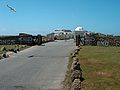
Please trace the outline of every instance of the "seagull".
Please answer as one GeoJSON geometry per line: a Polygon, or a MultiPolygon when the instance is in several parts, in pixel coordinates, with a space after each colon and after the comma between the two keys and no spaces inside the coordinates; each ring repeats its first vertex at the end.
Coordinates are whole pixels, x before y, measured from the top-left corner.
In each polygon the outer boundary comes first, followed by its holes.
{"type": "Polygon", "coordinates": [[[15,13],[16,11],[16,10],[8,5],[7,6],[7,7],[14,11],[15,13]]]}

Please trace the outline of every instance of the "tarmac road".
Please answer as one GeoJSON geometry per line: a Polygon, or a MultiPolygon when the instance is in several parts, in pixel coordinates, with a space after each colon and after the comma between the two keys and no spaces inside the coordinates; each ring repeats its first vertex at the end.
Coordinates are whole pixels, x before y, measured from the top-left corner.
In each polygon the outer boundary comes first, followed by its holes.
{"type": "Polygon", "coordinates": [[[62,83],[65,77],[65,75],[67,68],[68,58],[70,54],[75,47],[75,45],[73,42],[73,40],[70,40],[66,42],[64,41],[59,41],[47,43],[45,46],[34,46],[30,48],[13,55],[9,58],[3,59],[0,61],[0,90],[62,90],[62,83]]]}

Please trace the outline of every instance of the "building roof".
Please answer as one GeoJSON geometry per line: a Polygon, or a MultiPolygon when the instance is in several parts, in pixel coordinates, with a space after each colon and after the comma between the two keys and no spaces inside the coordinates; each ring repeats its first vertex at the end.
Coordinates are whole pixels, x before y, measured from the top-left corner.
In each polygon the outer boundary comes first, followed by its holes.
{"type": "Polygon", "coordinates": [[[73,32],[71,30],[67,30],[63,29],[62,31],[67,32],[73,32]]]}
{"type": "Polygon", "coordinates": [[[83,27],[78,27],[74,30],[77,31],[84,31],[83,27]]]}

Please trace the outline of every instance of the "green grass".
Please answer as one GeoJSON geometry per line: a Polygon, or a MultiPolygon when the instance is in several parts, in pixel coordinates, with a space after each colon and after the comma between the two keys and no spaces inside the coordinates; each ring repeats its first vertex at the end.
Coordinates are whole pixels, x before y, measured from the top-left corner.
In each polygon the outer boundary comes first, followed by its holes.
{"type": "Polygon", "coordinates": [[[70,90],[71,84],[72,86],[71,73],[71,69],[72,63],[73,61],[71,57],[69,57],[69,62],[67,67],[68,69],[66,73],[65,79],[64,82],[64,90],[70,90]]]}
{"type": "Polygon", "coordinates": [[[14,46],[17,46],[21,49],[19,50],[23,50],[30,47],[31,46],[22,47],[25,45],[0,45],[0,54],[2,54],[1,48],[4,47],[6,47],[7,50],[14,48],[16,47],[14,46]]]}
{"type": "Polygon", "coordinates": [[[79,55],[82,71],[83,69],[83,76],[85,79],[82,84],[82,90],[120,90],[120,47],[106,47],[84,46],[86,47],[82,47],[82,49],[80,51],[78,57],[79,55]]]}
{"type": "Polygon", "coordinates": [[[14,45],[0,45],[0,55],[2,52],[1,48],[3,47],[7,47],[6,48],[8,51],[10,48],[14,48],[16,46],[14,45]]]}

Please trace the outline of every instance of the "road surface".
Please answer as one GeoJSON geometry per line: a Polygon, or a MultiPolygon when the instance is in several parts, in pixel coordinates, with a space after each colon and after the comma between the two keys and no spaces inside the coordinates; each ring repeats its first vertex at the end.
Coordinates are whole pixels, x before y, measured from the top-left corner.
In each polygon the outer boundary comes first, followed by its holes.
{"type": "Polygon", "coordinates": [[[13,55],[9,58],[3,59],[0,61],[0,90],[62,90],[62,83],[65,77],[65,75],[67,68],[68,58],[70,54],[70,53],[75,47],[75,43],[74,45],[73,40],[70,40],[66,42],[65,41],[61,41],[51,42],[46,44],[42,46],[34,46],[30,48],[13,55]]]}

